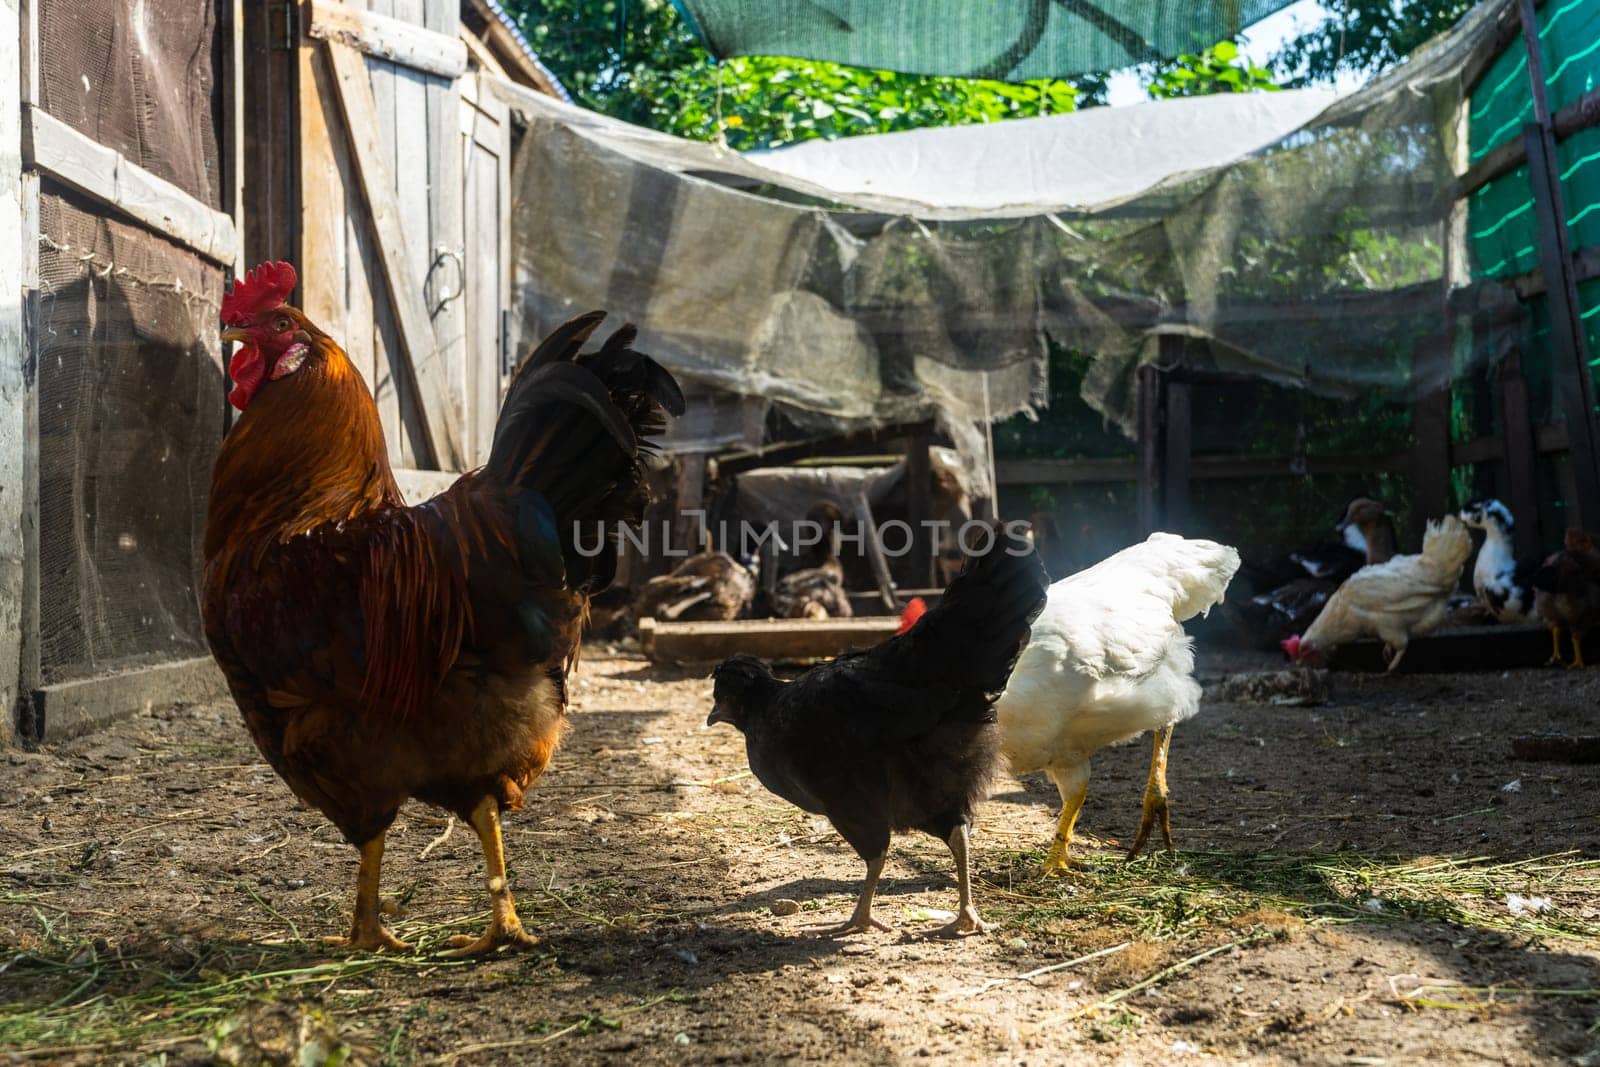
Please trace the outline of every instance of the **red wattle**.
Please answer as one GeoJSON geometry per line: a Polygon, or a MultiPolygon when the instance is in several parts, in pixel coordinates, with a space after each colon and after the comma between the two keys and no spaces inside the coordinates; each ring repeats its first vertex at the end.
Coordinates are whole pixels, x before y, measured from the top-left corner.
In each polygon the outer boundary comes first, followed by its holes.
{"type": "Polygon", "coordinates": [[[235,384],[228,396],[229,402],[238,410],[243,411],[264,378],[266,370],[265,363],[255,345],[249,344],[238,349],[230,359],[229,374],[235,384]]]}

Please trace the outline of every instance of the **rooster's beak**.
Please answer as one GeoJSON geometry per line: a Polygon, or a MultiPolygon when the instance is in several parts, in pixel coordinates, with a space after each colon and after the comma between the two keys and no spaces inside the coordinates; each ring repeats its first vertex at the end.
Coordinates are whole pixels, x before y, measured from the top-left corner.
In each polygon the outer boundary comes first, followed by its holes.
{"type": "Polygon", "coordinates": [[[231,328],[222,331],[220,336],[223,341],[239,343],[245,343],[251,340],[251,336],[248,330],[236,328],[231,328]]]}

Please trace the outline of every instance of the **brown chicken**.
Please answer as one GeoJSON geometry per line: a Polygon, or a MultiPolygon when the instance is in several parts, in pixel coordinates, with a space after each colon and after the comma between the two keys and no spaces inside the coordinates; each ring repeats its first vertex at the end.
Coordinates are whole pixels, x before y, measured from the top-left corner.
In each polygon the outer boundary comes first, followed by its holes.
{"type": "Polygon", "coordinates": [[[1580,529],[1571,528],[1566,531],[1563,550],[1551,555],[1533,575],[1531,582],[1536,609],[1549,627],[1552,639],[1552,664],[1562,664],[1561,633],[1566,628],[1572,640],[1574,658],[1565,666],[1581,669],[1585,667],[1582,645],[1585,634],[1600,625],[1600,553],[1589,534],[1580,529]]]}
{"type": "Polygon", "coordinates": [[[285,301],[296,283],[291,265],[263,264],[235,286],[223,303],[224,337],[242,345],[229,366],[239,415],[215,463],[206,529],[203,610],[209,642],[257,747],[299,798],[323,812],[361,855],[350,948],[407,948],[380,921],[378,888],[385,833],[403,802],[414,797],[456,814],[476,829],[485,854],[493,917],[484,936],[453,938],[454,955],[471,955],[535,942],[521,927],[507,883],[499,813],[520,808],[525,792],[544,770],[566,725],[566,676],[575,663],[588,596],[611,581],[616,545],[598,534],[640,517],[647,496],[641,464],[667,410],[682,412],[682,396],[669,373],[630,347],[635,330],[624,325],[595,354],[578,353],[604,316],[595,311],[562,325],[524,361],[510,383],[487,464],[420,506],[405,507],[393,477],[374,400],[341,347],[285,301]]]}

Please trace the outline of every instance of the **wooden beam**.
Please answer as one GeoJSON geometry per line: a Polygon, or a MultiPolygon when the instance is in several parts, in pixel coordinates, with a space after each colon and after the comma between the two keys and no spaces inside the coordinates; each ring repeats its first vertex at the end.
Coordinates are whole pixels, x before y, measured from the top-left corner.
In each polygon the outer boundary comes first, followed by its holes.
{"type": "MultiPolygon", "coordinates": [[[[23,308],[24,245],[37,245],[36,235],[27,228],[24,204],[21,115],[21,78],[14,76],[0,77],[0,229],[18,234],[17,240],[0,240],[0,749],[13,740],[13,714],[22,690],[21,667],[25,574],[28,564],[23,535],[26,494],[20,491],[26,477],[25,454],[27,388],[23,371],[29,339],[25,336],[23,308]]],[[[0,0],[0,72],[21,70],[22,21],[16,0],[0,0]]]]}
{"type": "Polygon", "coordinates": [[[791,662],[830,658],[848,650],[869,648],[895,635],[900,619],[892,615],[820,620],[741,620],[722,622],[670,622],[649,618],[640,620],[640,646],[645,655],[657,662],[688,663],[716,662],[737,654],[748,654],[771,660],[791,662]]]}
{"type": "MultiPolygon", "coordinates": [[[[1515,170],[1528,161],[1527,144],[1520,135],[1493,148],[1474,164],[1453,183],[1450,192],[1451,199],[1458,200],[1471,195],[1488,183],[1515,170]]],[[[1600,89],[1593,89],[1552,115],[1553,134],[1557,141],[1564,140],[1576,133],[1600,124],[1600,89]]]]}
{"type": "Polygon", "coordinates": [[[373,229],[373,235],[403,351],[405,365],[421,409],[422,436],[431,453],[430,460],[442,469],[464,470],[466,464],[445,370],[439,355],[423,294],[423,278],[412,276],[402,214],[379,134],[377,111],[362,54],[344,44],[330,40],[324,43],[333,69],[336,94],[373,229]]]}
{"type": "Polygon", "coordinates": [[[230,269],[238,259],[237,236],[231,217],[216,211],[173,184],[132,163],[115,150],[97,143],[32,104],[22,111],[23,163],[117,210],[150,229],[230,269]]]}
{"type": "Polygon", "coordinates": [[[895,588],[884,553],[876,521],[866,494],[862,492],[855,495],[854,510],[861,532],[870,563],[878,586],[881,603],[886,611],[893,612],[897,604],[895,588]]]}
{"type": "Polygon", "coordinates": [[[789,465],[800,459],[829,454],[844,455],[867,448],[883,451],[885,442],[916,433],[932,433],[931,422],[920,422],[852,432],[772,445],[761,449],[733,452],[716,457],[718,477],[750,470],[789,465]]]}
{"type": "Polygon", "coordinates": [[[311,21],[308,33],[311,37],[340,45],[417,70],[451,79],[458,77],[467,70],[468,48],[456,37],[433,31],[409,21],[361,9],[333,0],[311,0],[311,21]]]}
{"type": "MultiPolygon", "coordinates": [[[[1543,268],[1539,267],[1520,275],[1506,277],[1500,280],[1513,288],[1519,300],[1525,302],[1534,297],[1545,294],[1547,288],[1543,268]]],[[[1580,283],[1600,278],[1600,246],[1585,246],[1574,251],[1572,259],[1572,270],[1575,281],[1580,283]]]]}
{"type": "Polygon", "coordinates": [[[1448,382],[1448,363],[1450,355],[1442,337],[1433,336],[1420,339],[1412,350],[1412,449],[1409,463],[1412,525],[1411,536],[1415,543],[1421,543],[1428,520],[1448,512],[1450,503],[1450,416],[1451,394],[1448,382]]]}

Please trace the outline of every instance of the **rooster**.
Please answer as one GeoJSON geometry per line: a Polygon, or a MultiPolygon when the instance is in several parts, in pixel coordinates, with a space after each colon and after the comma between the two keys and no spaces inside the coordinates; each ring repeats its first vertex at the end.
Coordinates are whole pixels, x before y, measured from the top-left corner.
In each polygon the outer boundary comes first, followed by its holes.
{"type": "Polygon", "coordinates": [[[1073,830],[1087,793],[1090,757],[1100,749],[1153,731],[1154,744],[1141,824],[1128,857],[1137,856],[1158,820],[1168,847],[1172,846],[1165,767],[1174,725],[1197,713],[1202,689],[1193,679],[1194,649],[1181,624],[1221,602],[1241,560],[1236,550],[1222,544],[1159,533],[1051,586],[1048,601],[997,705],[1002,750],[1014,774],[1045,770],[1057,787],[1064,807],[1043,869],[1048,874],[1066,870],[1073,830]]]}
{"type": "Polygon", "coordinates": [[[519,922],[506,876],[499,814],[516,809],[547,764],[565,727],[568,672],[574,667],[588,596],[608,584],[616,563],[614,540],[579,547],[578,529],[638,520],[648,497],[641,464],[664,425],[663,410],[682,412],[682,396],[669,373],[631,348],[633,327],[618,328],[596,354],[578,355],[605,315],[594,311],[562,325],[523,362],[510,383],[486,465],[424,504],[406,508],[391,471],[377,409],[361,377],[338,344],[286,301],[297,281],[292,265],[263,264],[236,284],[223,301],[224,338],[242,345],[231,361],[232,402],[241,412],[214,465],[204,544],[203,611],[207,638],[257,747],[299,798],[324,813],[360,855],[354,920],[343,944],[354,949],[408,949],[380,921],[378,889],[385,834],[402,803],[413,797],[455,813],[475,829],[485,854],[492,920],[482,938],[453,938],[451,954],[464,956],[535,943],[519,922]]]}
{"type": "Polygon", "coordinates": [[[1396,556],[1384,563],[1362,567],[1334,592],[1303,636],[1291,636],[1283,641],[1283,648],[1296,662],[1315,662],[1339,646],[1362,637],[1375,636],[1383,641],[1388,671],[1397,669],[1412,638],[1435,630],[1447,617],[1449,596],[1456,587],[1473,544],[1467,528],[1454,514],[1429,522],[1421,554],[1396,556]]]}
{"type": "Polygon", "coordinates": [[[786,683],[774,676],[766,662],[742,655],[723,662],[714,673],[714,706],[706,724],[728,722],[744,734],[750,768],[767,789],[807,811],[824,815],[867,865],[867,877],[852,917],[831,934],[890,929],[872,917],[871,906],[893,832],[919,829],[948,843],[957,867],[959,908],[956,918],[938,932],[947,937],[986,931],[972,900],[968,854],[969,832],[976,803],[986,795],[997,744],[993,704],[1028,636],[1029,624],[1042,608],[1048,579],[1036,554],[1023,543],[996,539],[986,554],[972,560],[952,582],[937,605],[905,631],[866,651],[845,654],[786,683]]]}

